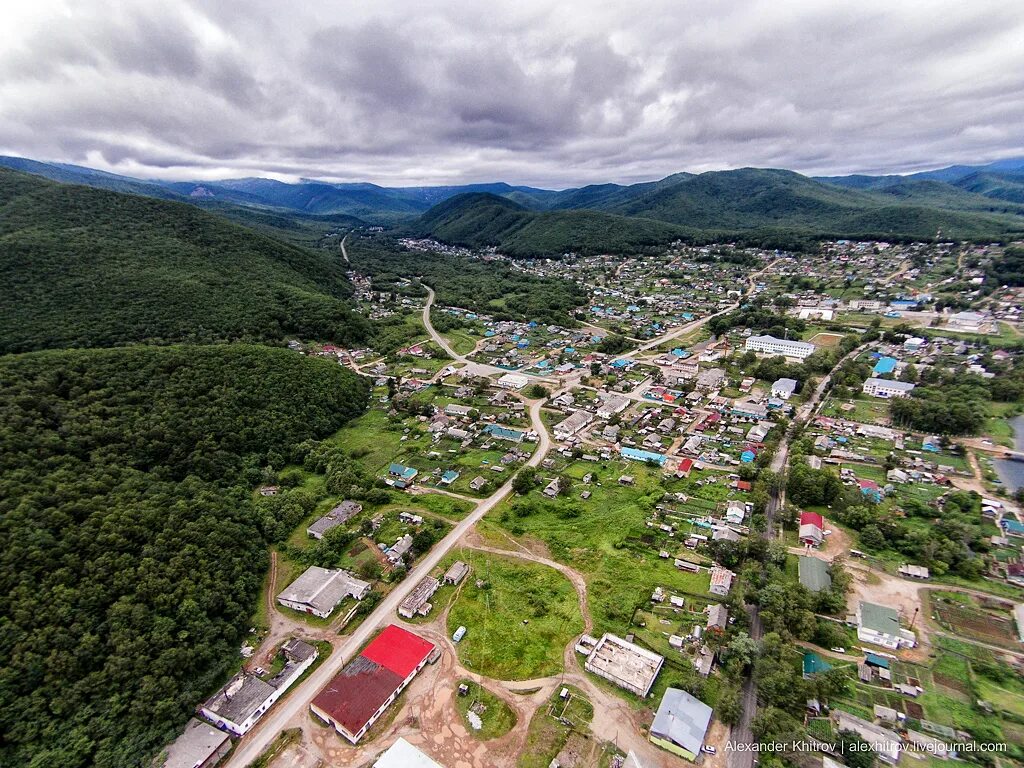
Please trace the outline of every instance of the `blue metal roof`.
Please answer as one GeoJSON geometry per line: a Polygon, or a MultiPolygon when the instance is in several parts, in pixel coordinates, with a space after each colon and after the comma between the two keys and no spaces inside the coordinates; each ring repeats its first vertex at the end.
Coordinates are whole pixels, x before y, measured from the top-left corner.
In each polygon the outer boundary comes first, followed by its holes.
{"type": "Polygon", "coordinates": [[[659,464],[659,466],[664,465],[667,457],[662,454],[654,452],[637,449],[629,447],[622,447],[620,452],[623,457],[628,459],[640,461],[653,461],[659,464]]]}
{"type": "Polygon", "coordinates": [[[897,364],[897,360],[891,357],[883,357],[878,360],[873,369],[874,374],[888,374],[893,372],[897,364]]]}

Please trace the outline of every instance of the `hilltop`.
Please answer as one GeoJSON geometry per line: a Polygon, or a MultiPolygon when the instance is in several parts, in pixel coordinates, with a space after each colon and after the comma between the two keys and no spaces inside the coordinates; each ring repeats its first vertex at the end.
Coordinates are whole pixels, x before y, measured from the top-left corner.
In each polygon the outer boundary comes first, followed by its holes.
{"type": "Polygon", "coordinates": [[[346,341],[363,340],[369,331],[367,322],[349,309],[351,289],[340,263],[327,254],[290,245],[182,203],[47,181],[7,170],[0,170],[0,276],[5,286],[0,306],[7,320],[0,334],[0,352],[14,352],[53,347],[93,347],[143,341],[213,341],[227,339],[275,340],[294,333],[346,341]]]}

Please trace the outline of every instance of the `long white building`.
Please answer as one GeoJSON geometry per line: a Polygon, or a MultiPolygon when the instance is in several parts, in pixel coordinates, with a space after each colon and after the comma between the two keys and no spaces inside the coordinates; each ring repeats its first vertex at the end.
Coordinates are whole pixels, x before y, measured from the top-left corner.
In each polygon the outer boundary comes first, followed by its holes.
{"type": "Polygon", "coordinates": [[[780,355],[793,358],[803,359],[814,353],[817,348],[812,343],[794,340],[781,339],[768,335],[752,336],[747,338],[745,344],[745,350],[772,355],[780,355]]]}
{"type": "Polygon", "coordinates": [[[865,382],[862,388],[863,393],[874,397],[883,398],[891,398],[908,397],[910,393],[915,387],[913,383],[877,378],[868,378],[865,382]]]}

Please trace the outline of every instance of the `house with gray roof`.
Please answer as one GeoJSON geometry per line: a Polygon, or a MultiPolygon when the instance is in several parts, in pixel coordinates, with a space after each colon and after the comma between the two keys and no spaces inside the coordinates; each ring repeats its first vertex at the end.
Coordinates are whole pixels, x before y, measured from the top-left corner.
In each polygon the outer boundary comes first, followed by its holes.
{"type": "Polygon", "coordinates": [[[345,500],[307,528],[307,534],[311,537],[318,540],[328,531],[343,524],[362,511],[362,505],[354,501],[345,500]]]}
{"type": "Polygon", "coordinates": [[[193,717],[188,721],[184,733],[165,749],[161,768],[211,768],[230,750],[231,744],[229,735],[193,717]]]}
{"type": "Polygon", "coordinates": [[[667,688],[649,732],[649,738],[651,743],[693,762],[701,751],[712,716],[712,708],[681,689],[667,688]]]}

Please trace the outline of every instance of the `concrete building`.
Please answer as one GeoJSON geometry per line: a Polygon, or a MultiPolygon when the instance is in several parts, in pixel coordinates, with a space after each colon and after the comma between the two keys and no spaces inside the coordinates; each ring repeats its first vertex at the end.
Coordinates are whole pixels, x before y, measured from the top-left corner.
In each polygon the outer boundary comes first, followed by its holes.
{"type": "Polygon", "coordinates": [[[711,391],[721,389],[726,380],[726,371],[721,368],[712,368],[700,372],[697,376],[696,381],[696,385],[699,390],[706,391],[711,391]]]}
{"type": "Polygon", "coordinates": [[[863,642],[867,642],[894,650],[902,648],[914,647],[916,643],[916,636],[911,632],[900,627],[900,621],[898,612],[892,608],[871,603],[862,600],[858,606],[856,613],[858,639],[863,642]]]}
{"type": "Polygon", "coordinates": [[[781,339],[768,335],[761,336],[751,336],[746,339],[745,350],[768,355],[779,355],[803,360],[815,352],[815,344],[795,340],[781,339]]]}
{"type": "Polygon", "coordinates": [[[797,381],[791,378],[780,378],[773,383],[771,389],[771,396],[779,398],[783,400],[789,400],[795,393],[798,383],[797,381]]]}
{"type": "Polygon", "coordinates": [[[457,585],[461,582],[470,571],[470,567],[464,561],[455,561],[445,573],[442,580],[444,584],[457,585]]]}
{"type": "Polygon", "coordinates": [[[602,403],[597,410],[597,417],[601,419],[607,419],[616,414],[620,413],[627,408],[630,402],[628,398],[617,395],[609,395],[604,397],[602,403]]]}
{"type": "MultiPolygon", "coordinates": [[[[219,728],[241,737],[250,730],[260,718],[313,663],[318,655],[314,646],[299,640],[304,652],[296,654],[282,646],[281,652],[285,655],[286,663],[281,672],[267,681],[245,671],[239,673],[200,707],[200,713],[219,728]]],[[[293,643],[288,649],[296,648],[297,644],[293,643]]]]}
{"type": "Polygon", "coordinates": [[[986,316],[980,313],[971,311],[962,311],[950,315],[946,326],[952,330],[973,333],[989,333],[992,329],[992,323],[986,316]]]}
{"type": "Polygon", "coordinates": [[[439,764],[400,736],[393,745],[378,757],[377,761],[373,764],[373,768],[445,768],[439,764]]]}
{"type": "Polygon", "coordinates": [[[529,380],[527,376],[521,374],[511,373],[507,373],[498,379],[497,383],[501,388],[512,390],[519,390],[523,388],[528,384],[529,380]]]}
{"type": "Polygon", "coordinates": [[[281,593],[276,597],[279,603],[294,610],[324,618],[330,615],[340,602],[346,597],[352,597],[359,601],[369,593],[371,585],[340,569],[333,570],[312,565],[281,593]]]}
{"type": "Polygon", "coordinates": [[[317,695],[310,704],[311,712],[352,744],[356,744],[397,698],[427,663],[435,648],[434,644],[415,634],[396,625],[389,625],[326,686],[317,695]]]}
{"type": "Polygon", "coordinates": [[[429,601],[440,586],[440,582],[432,576],[427,576],[420,581],[413,590],[399,605],[397,611],[400,616],[410,619],[418,615],[428,615],[432,607],[429,601]]]}
{"type": "Polygon", "coordinates": [[[226,733],[193,717],[188,721],[184,733],[168,746],[162,755],[163,760],[160,764],[162,768],[211,768],[223,758],[231,748],[230,738],[226,733]]]}
{"type": "Polygon", "coordinates": [[[663,657],[611,634],[605,633],[589,655],[585,664],[587,670],[641,697],[646,697],[664,663],[663,657]]]}
{"type": "Polygon", "coordinates": [[[862,388],[862,393],[879,398],[895,398],[908,397],[911,391],[915,388],[915,384],[907,382],[877,378],[872,377],[866,380],[862,388]]]}
{"type": "Polygon", "coordinates": [[[681,689],[668,688],[664,695],[649,732],[649,738],[652,743],[690,761],[694,761],[701,752],[713,712],[712,708],[681,689]]]}
{"type": "Polygon", "coordinates": [[[362,511],[362,505],[354,501],[346,500],[339,504],[330,511],[307,528],[307,534],[311,537],[318,540],[328,531],[343,524],[362,511]]]}

